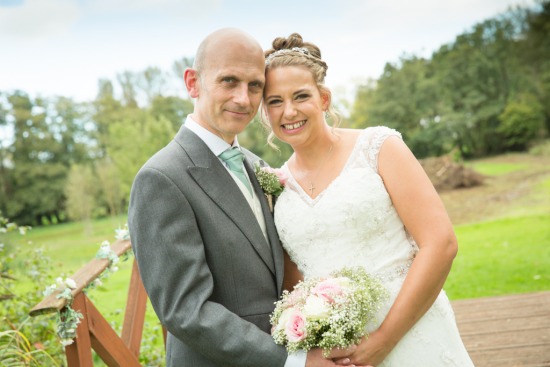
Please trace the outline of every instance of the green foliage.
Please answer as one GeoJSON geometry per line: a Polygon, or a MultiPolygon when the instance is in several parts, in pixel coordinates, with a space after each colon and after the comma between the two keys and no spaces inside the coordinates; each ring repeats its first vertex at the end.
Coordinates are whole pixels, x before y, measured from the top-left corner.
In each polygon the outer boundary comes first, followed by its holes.
{"type": "Polygon", "coordinates": [[[550,53],[549,1],[543,1],[540,7],[511,9],[507,13],[477,24],[470,30],[456,37],[455,41],[442,47],[432,55],[432,59],[424,59],[414,56],[403,56],[396,64],[388,63],[379,79],[359,87],[350,118],[352,127],[384,125],[398,129],[417,157],[439,156],[457,148],[463,158],[479,157],[514,150],[526,150],[536,137],[550,133],[550,109],[547,102],[550,98],[550,53]]]}
{"type": "Polygon", "coordinates": [[[51,277],[52,269],[51,261],[45,256],[42,248],[37,248],[30,242],[22,246],[5,243],[6,237],[5,233],[10,231],[24,233],[28,229],[9,222],[0,214],[0,355],[0,359],[5,366],[55,366],[57,361],[62,359],[62,350],[56,339],[54,322],[52,318],[31,319],[28,314],[29,310],[42,299],[43,282],[51,277]]]}
{"type": "Polygon", "coordinates": [[[546,139],[548,140],[542,140],[537,142],[530,148],[529,153],[536,156],[550,156],[550,140],[546,139]]]}
{"type": "Polygon", "coordinates": [[[36,349],[25,336],[25,335],[18,330],[9,330],[0,332],[0,358],[3,367],[40,367],[45,365],[57,367],[61,365],[43,349],[36,349]]]}
{"type": "Polygon", "coordinates": [[[163,116],[157,119],[144,112],[137,119],[131,120],[123,120],[112,124],[109,129],[109,142],[107,150],[108,155],[113,161],[117,168],[121,182],[120,183],[120,190],[122,197],[129,198],[130,190],[135,176],[143,164],[155,153],[171,141],[176,132],[172,123],[163,116]]]}
{"type": "Polygon", "coordinates": [[[94,168],[97,176],[98,190],[97,200],[100,205],[107,208],[109,213],[113,216],[123,213],[122,204],[124,201],[120,185],[120,181],[119,173],[116,166],[109,157],[107,157],[100,160],[96,161],[94,168]]]}
{"type": "Polygon", "coordinates": [[[78,221],[86,221],[90,220],[95,206],[94,202],[97,189],[94,183],[92,170],[89,166],[79,165],[72,165],[65,188],[65,194],[67,198],[66,209],[69,218],[78,221]]]}
{"type": "Polygon", "coordinates": [[[544,117],[540,103],[532,95],[528,95],[518,100],[510,101],[501,115],[499,116],[501,123],[497,130],[505,139],[505,145],[510,149],[524,151],[529,145],[533,141],[539,136],[544,124],[544,117]]]}
{"type": "Polygon", "coordinates": [[[157,96],[151,101],[150,114],[157,119],[164,118],[168,120],[172,124],[174,131],[178,131],[187,115],[191,113],[193,109],[193,104],[188,100],[173,96],[157,96]]]}

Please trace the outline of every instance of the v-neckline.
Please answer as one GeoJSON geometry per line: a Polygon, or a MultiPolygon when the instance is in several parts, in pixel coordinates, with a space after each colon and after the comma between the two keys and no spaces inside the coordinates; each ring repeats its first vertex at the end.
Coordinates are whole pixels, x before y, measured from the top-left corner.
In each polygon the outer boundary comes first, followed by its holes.
{"type": "Polygon", "coordinates": [[[338,174],[318,195],[313,198],[310,196],[298,182],[293,175],[291,171],[287,161],[284,165],[289,176],[289,180],[287,182],[287,186],[290,180],[290,182],[295,189],[295,190],[303,200],[311,207],[315,206],[336,181],[346,172],[353,159],[352,158],[356,155],[360,145],[360,142],[363,137],[365,130],[362,130],[358,135],[355,141],[354,146],[351,152],[347,158],[344,165],[338,174]]]}

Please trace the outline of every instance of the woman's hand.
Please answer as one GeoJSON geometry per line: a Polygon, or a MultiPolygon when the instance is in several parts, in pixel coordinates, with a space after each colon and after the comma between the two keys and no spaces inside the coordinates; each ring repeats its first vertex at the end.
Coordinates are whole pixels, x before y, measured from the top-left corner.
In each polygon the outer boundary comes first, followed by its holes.
{"type": "Polygon", "coordinates": [[[395,345],[394,343],[389,343],[383,335],[382,331],[378,330],[369,335],[368,338],[363,337],[354,352],[350,354],[345,358],[335,358],[334,360],[337,365],[347,365],[372,367],[380,364],[392,350],[395,345]]]}

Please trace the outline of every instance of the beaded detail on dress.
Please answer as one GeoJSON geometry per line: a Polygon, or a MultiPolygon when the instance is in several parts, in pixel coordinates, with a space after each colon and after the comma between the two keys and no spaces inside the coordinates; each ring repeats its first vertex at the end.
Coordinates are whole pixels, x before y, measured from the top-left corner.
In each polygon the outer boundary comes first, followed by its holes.
{"type": "MultiPolygon", "coordinates": [[[[363,266],[367,271],[381,279],[390,294],[390,299],[381,311],[376,324],[368,326],[369,331],[375,330],[383,320],[400,290],[407,273],[419,249],[413,238],[408,233],[395,208],[378,172],[378,155],[385,140],[390,137],[402,137],[397,131],[384,127],[372,127],[362,131],[341,173],[314,199],[308,196],[292,176],[286,164],[282,167],[289,177],[285,189],[276,202],[274,213],[276,224],[283,246],[305,277],[325,276],[344,267],[363,266]]],[[[405,336],[380,366],[472,366],[458,333],[451,306],[443,290],[433,306],[405,336]]]]}

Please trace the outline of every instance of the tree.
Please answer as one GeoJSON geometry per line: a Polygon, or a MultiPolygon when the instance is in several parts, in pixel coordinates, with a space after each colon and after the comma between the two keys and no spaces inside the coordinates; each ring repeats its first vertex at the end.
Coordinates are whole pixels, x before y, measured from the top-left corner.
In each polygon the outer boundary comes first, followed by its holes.
{"type": "Polygon", "coordinates": [[[162,117],[166,118],[172,125],[175,131],[177,131],[185,120],[186,116],[193,112],[193,105],[191,101],[174,96],[162,96],[158,95],[151,101],[150,112],[154,118],[159,119],[162,117]]]}
{"type": "Polygon", "coordinates": [[[121,180],[117,168],[110,158],[111,157],[106,157],[95,162],[95,171],[97,176],[99,188],[98,186],[98,202],[106,206],[110,215],[115,216],[123,211],[121,208],[124,202],[124,199],[121,192],[120,184],[121,180]]]}
{"type": "Polygon", "coordinates": [[[544,125],[544,115],[542,107],[534,96],[530,95],[525,95],[518,99],[510,101],[503,112],[499,117],[501,123],[498,129],[501,134],[505,137],[505,144],[509,149],[522,151],[527,149],[532,142],[540,135],[544,125]]]}
{"type": "Polygon", "coordinates": [[[66,209],[68,217],[74,220],[86,222],[87,232],[90,228],[90,221],[92,217],[94,209],[96,208],[95,199],[97,188],[93,173],[90,167],[86,165],[78,165],[78,164],[71,167],[65,187],[66,203],[66,209]]]}
{"type": "Polygon", "coordinates": [[[129,198],[130,190],[135,176],[143,164],[155,153],[171,141],[176,132],[170,121],[162,116],[158,119],[143,110],[141,113],[130,120],[124,120],[111,124],[109,131],[109,143],[107,147],[107,151],[108,155],[117,168],[118,174],[120,178],[120,190],[122,197],[129,198]]]}
{"type": "Polygon", "coordinates": [[[57,153],[62,150],[61,143],[57,140],[48,123],[48,104],[46,100],[42,99],[31,100],[25,93],[17,91],[7,97],[10,106],[8,112],[9,118],[12,122],[14,134],[14,142],[9,148],[12,158],[12,164],[10,190],[7,194],[8,200],[6,207],[6,214],[23,224],[34,224],[41,223],[43,219],[58,221],[64,199],[63,191],[64,183],[68,169],[64,164],[57,153]]]}
{"type": "Polygon", "coordinates": [[[548,102],[550,99],[550,1],[545,1],[540,1],[536,10],[527,12],[526,21],[528,27],[521,51],[524,60],[524,64],[527,65],[526,74],[530,76],[531,85],[535,88],[533,92],[537,97],[545,115],[546,134],[550,133],[550,105],[548,102]]]}

